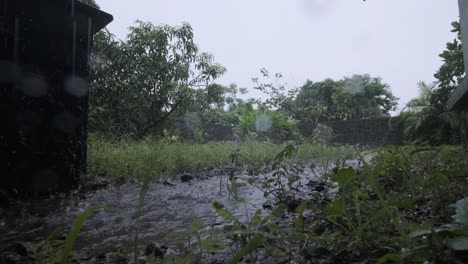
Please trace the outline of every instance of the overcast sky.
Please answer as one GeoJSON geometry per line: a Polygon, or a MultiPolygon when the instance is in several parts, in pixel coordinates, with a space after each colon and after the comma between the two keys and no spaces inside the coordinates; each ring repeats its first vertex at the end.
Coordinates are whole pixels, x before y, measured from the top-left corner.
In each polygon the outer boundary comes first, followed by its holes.
{"type": "Polygon", "coordinates": [[[112,14],[115,19],[107,28],[120,39],[125,39],[128,29],[137,19],[151,22],[156,25],[164,24],[179,25],[183,22],[189,22],[194,30],[195,40],[201,50],[213,54],[218,62],[227,68],[227,72],[218,82],[224,84],[236,83],[241,87],[252,88],[251,77],[259,77],[259,69],[266,68],[272,73],[281,72],[289,87],[301,86],[307,79],[318,81],[328,78],[340,79],[344,76],[368,73],[374,76],[379,76],[390,85],[394,94],[400,98],[400,108],[409,100],[417,95],[417,82],[421,80],[431,82],[435,80],[433,75],[442,63],[438,56],[445,48],[446,42],[453,40],[456,36],[451,31],[451,22],[458,19],[458,7],[457,0],[349,0],[168,0],[96,0],[102,10],[112,14]]]}

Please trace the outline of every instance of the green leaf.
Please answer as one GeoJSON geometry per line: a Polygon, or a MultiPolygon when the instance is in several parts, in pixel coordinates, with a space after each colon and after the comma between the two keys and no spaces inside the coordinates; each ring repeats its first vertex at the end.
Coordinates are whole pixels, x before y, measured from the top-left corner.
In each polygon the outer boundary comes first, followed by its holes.
{"type": "Polygon", "coordinates": [[[351,167],[347,167],[349,168],[340,169],[334,177],[334,180],[338,183],[341,188],[346,188],[355,180],[356,176],[355,170],[351,167]]]}
{"type": "Polygon", "coordinates": [[[468,249],[468,237],[464,236],[465,237],[457,237],[449,240],[448,242],[448,246],[454,250],[461,251],[467,251],[468,249]]]}
{"type": "Polygon", "coordinates": [[[196,232],[203,228],[203,222],[199,219],[197,218],[196,220],[195,218],[189,227],[189,231],[192,232],[196,232]]]}
{"type": "Polygon", "coordinates": [[[251,225],[254,226],[258,225],[261,221],[261,214],[262,212],[259,208],[255,213],[253,217],[252,218],[251,225]]]}
{"type": "Polygon", "coordinates": [[[209,237],[201,240],[199,245],[203,250],[210,251],[221,250],[225,248],[223,244],[219,241],[212,237],[209,237]]]}
{"type": "Polygon", "coordinates": [[[241,222],[228,211],[225,208],[224,210],[224,205],[218,202],[213,202],[212,206],[213,206],[217,214],[221,216],[226,222],[235,224],[236,225],[242,225],[241,222]]]}
{"type": "Polygon", "coordinates": [[[378,263],[378,264],[391,263],[399,263],[401,260],[401,256],[397,254],[392,253],[388,253],[383,256],[384,257],[379,258],[378,263]]]}
{"type": "Polygon", "coordinates": [[[304,210],[307,208],[307,201],[305,201],[301,203],[301,205],[296,208],[296,212],[298,215],[294,220],[294,225],[297,232],[303,232],[304,230],[303,215],[304,210]]]}
{"type": "Polygon", "coordinates": [[[251,252],[255,250],[263,244],[264,240],[264,236],[261,234],[257,234],[243,247],[235,253],[233,257],[232,257],[225,263],[232,264],[238,263],[239,260],[251,252]]]}
{"type": "Polygon", "coordinates": [[[324,209],[324,212],[327,217],[337,216],[342,215],[345,211],[345,203],[344,199],[338,199],[336,200],[331,202],[326,205],[324,209]]]}
{"type": "Polygon", "coordinates": [[[266,224],[267,223],[274,217],[280,217],[283,215],[287,208],[287,205],[285,204],[280,204],[268,215],[262,220],[262,224],[266,224]]]}
{"type": "Polygon", "coordinates": [[[68,263],[68,259],[71,253],[74,244],[77,238],[81,228],[85,221],[95,212],[100,209],[106,208],[107,207],[96,205],[98,206],[93,206],[89,208],[83,212],[78,215],[73,222],[72,228],[70,230],[67,236],[61,256],[61,260],[60,263],[64,264],[68,263]]]}

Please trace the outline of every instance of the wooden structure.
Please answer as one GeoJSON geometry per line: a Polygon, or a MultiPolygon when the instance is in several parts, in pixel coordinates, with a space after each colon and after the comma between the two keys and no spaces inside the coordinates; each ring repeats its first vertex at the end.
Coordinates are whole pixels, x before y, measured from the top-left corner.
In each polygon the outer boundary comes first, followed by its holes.
{"type": "Polygon", "coordinates": [[[74,0],[0,0],[0,119],[2,123],[0,131],[0,188],[10,191],[14,189],[21,193],[42,193],[52,191],[66,191],[77,186],[81,178],[86,172],[88,91],[88,65],[93,35],[113,20],[112,16],[97,9],[74,0]]]}

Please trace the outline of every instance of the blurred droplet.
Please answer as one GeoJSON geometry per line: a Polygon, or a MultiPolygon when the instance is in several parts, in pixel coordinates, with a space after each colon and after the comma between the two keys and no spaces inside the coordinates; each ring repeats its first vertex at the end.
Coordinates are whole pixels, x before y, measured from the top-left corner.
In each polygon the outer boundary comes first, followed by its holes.
{"type": "Polygon", "coordinates": [[[82,97],[87,95],[88,93],[88,82],[84,79],[77,76],[70,76],[72,77],[68,77],[65,81],[65,91],[71,95],[75,96],[76,97],[82,97]]]}
{"type": "Polygon", "coordinates": [[[272,124],[272,120],[271,119],[268,115],[264,113],[261,113],[257,115],[255,121],[256,130],[259,131],[267,131],[271,128],[272,124]]]}
{"type": "Polygon", "coordinates": [[[338,5],[339,0],[303,0],[304,6],[304,11],[307,16],[314,17],[320,17],[325,16],[330,14],[335,10],[338,5]]]}
{"type": "Polygon", "coordinates": [[[356,77],[352,77],[354,78],[350,78],[346,79],[345,84],[345,88],[348,92],[352,94],[356,94],[362,92],[364,88],[364,81],[362,78],[356,77]]]}
{"type": "Polygon", "coordinates": [[[89,58],[89,62],[88,62],[91,69],[102,70],[109,66],[108,64],[108,60],[104,55],[100,54],[95,51],[93,51],[94,55],[89,58]]]}
{"type": "Polygon", "coordinates": [[[193,131],[197,129],[201,126],[201,121],[199,117],[195,114],[193,113],[189,113],[184,116],[184,118],[185,128],[189,131],[193,131]]]}
{"type": "Polygon", "coordinates": [[[71,113],[67,112],[63,112],[55,116],[53,120],[53,127],[57,129],[68,134],[74,134],[77,127],[79,123],[76,117],[71,114],[71,113]]]}
{"type": "Polygon", "coordinates": [[[48,92],[49,88],[49,87],[45,79],[40,75],[36,73],[27,73],[22,79],[19,88],[25,95],[33,97],[39,97],[46,96],[48,92]]]}

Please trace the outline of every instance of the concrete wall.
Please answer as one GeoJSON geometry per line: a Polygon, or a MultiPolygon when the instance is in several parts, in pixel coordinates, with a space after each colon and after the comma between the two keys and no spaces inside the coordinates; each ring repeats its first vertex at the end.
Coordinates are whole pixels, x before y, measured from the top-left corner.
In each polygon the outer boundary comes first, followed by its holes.
{"type": "MultiPolygon", "coordinates": [[[[333,121],[321,123],[333,129],[333,137],[332,142],[346,144],[356,144],[376,146],[377,145],[396,145],[402,143],[402,131],[400,127],[396,125],[389,126],[390,118],[379,118],[381,119],[363,120],[333,121]]],[[[211,124],[207,126],[204,130],[206,134],[205,139],[211,141],[220,141],[235,140],[233,128],[225,126],[211,124]]],[[[305,138],[311,137],[315,128],[315,124],[303,123],[299,125],[301,133],[305,138]]],[[[193,128],[189,128],[179,123],[179,130],[183,139],[190,141],[193,141],[193,128]]],[[[396,124],[396,120],[392,120],[391,124],[396,124]]]]}
{"type": "MultiPolygon", "coordinates": [[[[324,122],[320,123],[333,129],[333,137],[332,142],[346,144],[377,145],[394,145],[401,144],[403,139],[402,136],[402,130],[400,126],[396,125],[395,119],[390,123],[391,118],[379,118],[381,119],[361,120],[333,121],[324,122]]],[[[312,136],[315,126],[312,124],[301,124],[300,129],[303,136],[308,137],[312,136]]]]}

